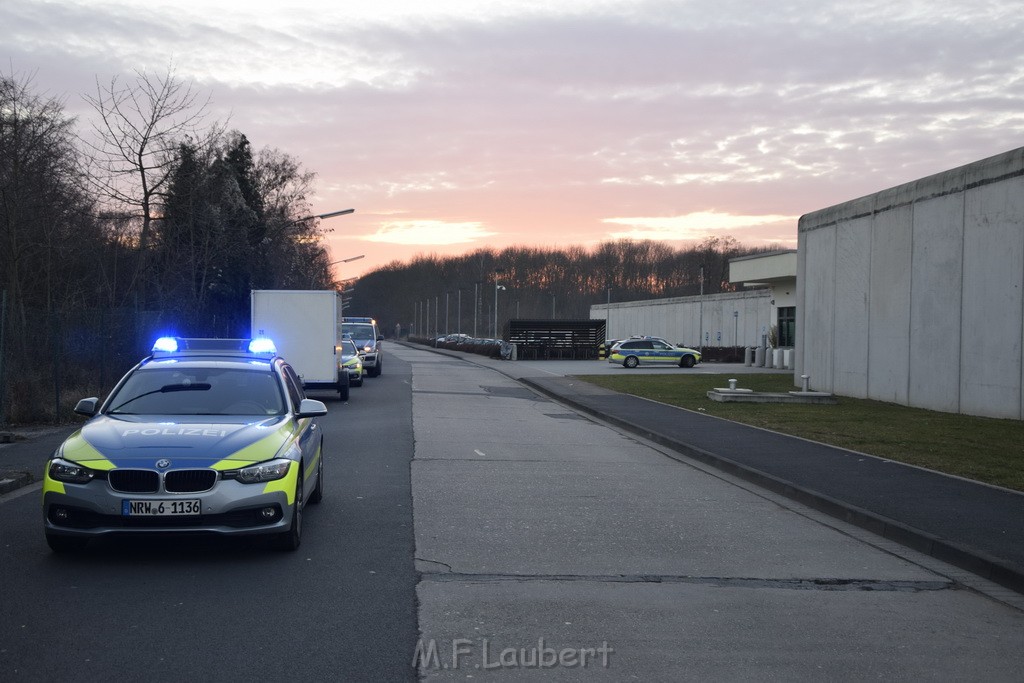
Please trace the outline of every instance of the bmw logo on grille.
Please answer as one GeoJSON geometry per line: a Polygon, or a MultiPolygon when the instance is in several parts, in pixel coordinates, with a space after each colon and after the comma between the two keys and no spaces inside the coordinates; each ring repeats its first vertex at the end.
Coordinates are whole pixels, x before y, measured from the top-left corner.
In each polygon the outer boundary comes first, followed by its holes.
{"type": "Polygon", "coordinates": [[[156,462],[155,465],[158,469],[166,469],[171,465],[171,461],[167,459],[161,459],[156,462]]]}

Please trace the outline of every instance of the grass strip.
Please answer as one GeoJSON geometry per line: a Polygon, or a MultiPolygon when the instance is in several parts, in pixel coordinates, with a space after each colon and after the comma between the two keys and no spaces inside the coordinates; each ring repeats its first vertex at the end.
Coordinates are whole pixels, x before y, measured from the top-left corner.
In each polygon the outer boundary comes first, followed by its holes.
{"type": "MultiPolygon", "coordinates": [[[[870,400],[839,397],[837,405],[720,403],[707,398],[706,392],[715,387],[727,387],[729,375],[688,374],[676,373],[670,375],[649,374],[617,377],[587,375],[576,378],[605,388],[650,399],[734,421],[1009,488],[1024,491],[1024,422],[945,413],[870,400]]],[[[743,374],[731,376],[739,380],[738,387],[768,392],[784,392],[793,390],[792,376],[787,374],[743,374]]]]}

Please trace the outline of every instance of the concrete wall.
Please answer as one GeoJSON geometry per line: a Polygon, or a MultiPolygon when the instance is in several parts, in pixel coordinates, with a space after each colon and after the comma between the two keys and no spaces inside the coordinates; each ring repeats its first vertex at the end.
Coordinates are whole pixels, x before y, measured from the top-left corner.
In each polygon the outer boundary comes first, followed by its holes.
{"type": "Polygon", "coordinates": [[[799,222],[798,254],[796,375],[809,374],[814,389],[949,412],[1024,419],[1024,147],[997,156],[803,216],[799,222]]]}
{"type": "Polygon", "coordinates": [[[695,348],[700,346],[700,329],[706,332],[704,346],[756,346],[772,324],[771,294],[769,290],[751,290],[732,293],[628,302],[612,302],[610,308],[605,304],[595,305],[590,308],[590,319],[608,319],[608,338],[619,339],[638,334],[662,337],[671,342],[685,344],[695,348]],[[701,328],[701,311],[703,307],[703,328],[701,328]]]}

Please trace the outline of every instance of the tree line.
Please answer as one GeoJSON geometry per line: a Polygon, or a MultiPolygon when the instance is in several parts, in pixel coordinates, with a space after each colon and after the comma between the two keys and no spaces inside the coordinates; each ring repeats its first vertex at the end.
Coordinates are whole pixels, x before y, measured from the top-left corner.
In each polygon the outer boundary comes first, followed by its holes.
{"type": "Polygon", "coordinates": [[[171,71],[158,75],[139,72],[126,80],[115,78],[84,96],[95,114],[88,127],[67,114],[64,101],[35,92],[31,76],[0,74],[0,424],[57,417],[75,397],[104,389],[141,356],[154,333],[167,330],[190,336],[247,336],[249,329],[249,291],[258,288],[334,288],[323,231],[309,210],[314,174],[303,169],[298,160],[274,148],[254,149],[245,134],[219,123],[206,123],[208,102],[171,71]]]}
{"type": "Polygon", "coordinates": [[[731,258],[766,251],[770,248],[745,247],[731,237],[709,237],[696,244],[677,248],[661,242],[627,240],[603,243],[591,250],[576,246],[557,249],[514,247],[501,250],[481,249],[459,256],[420,255],[407,264],[395,261],[362,276],[355,283],[346,312],[376,317],[385,333],[392,335],[400,324],[401,335],[411,334],[423,337],[460,332],[479,337],[497,337],[510,319],[588,319],[592,305],[605,303],[733,291],[736,287],[729,282],[728,263],[731,258]],[[497,333],[494,313],[497,299],[497,333]]]}
{"type": "Polygon", "coordinates": [[[207,119],[208,100],[170,70],[160,74],[137,72],[127,79],[116,77],[83,96],[94,112],[85,126],[67,113],[64,101],[35,92],[31,77],[0,73],[0,424],[63,419],[79,397],[101,394],[147,351],[155,335],[173,333],[184,336],[243,337],[249,334],[249,298],[251,289],[347,289],[347,313],[376,316],[387,334],[462,332],[492,337],[496,292],[499,332],[509,318],[587,318],[594,303],[689,295],[729,290],[728,259],[755,251],[729,238],[710,238],[693,247],[677,248],[651,241],[608,242],[596,247],[480,249],[458,257],[419,256],[408,263],[393,262],[345,284],[334,282],[324,233],[309,207],[315,176],[290,155],[273,148],[255,149],[243,133],[207,119]]]}

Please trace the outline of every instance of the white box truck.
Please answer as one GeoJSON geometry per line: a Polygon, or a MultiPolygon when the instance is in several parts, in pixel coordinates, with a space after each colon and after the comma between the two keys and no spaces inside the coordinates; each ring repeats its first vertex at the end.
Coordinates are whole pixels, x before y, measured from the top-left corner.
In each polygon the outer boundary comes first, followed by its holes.
{"type": "Polygon", "coordinates": [[[341,400],[347,400],[349,393],[349,374],[341,365],[341,358],[337,351],[339,314],[341,302],[337,292],[330,290],[251,290],[251,337],[267,337],[273,341],[279,354],[290,363],[302,380],[304,388],[337,391],[341,400]]]}

